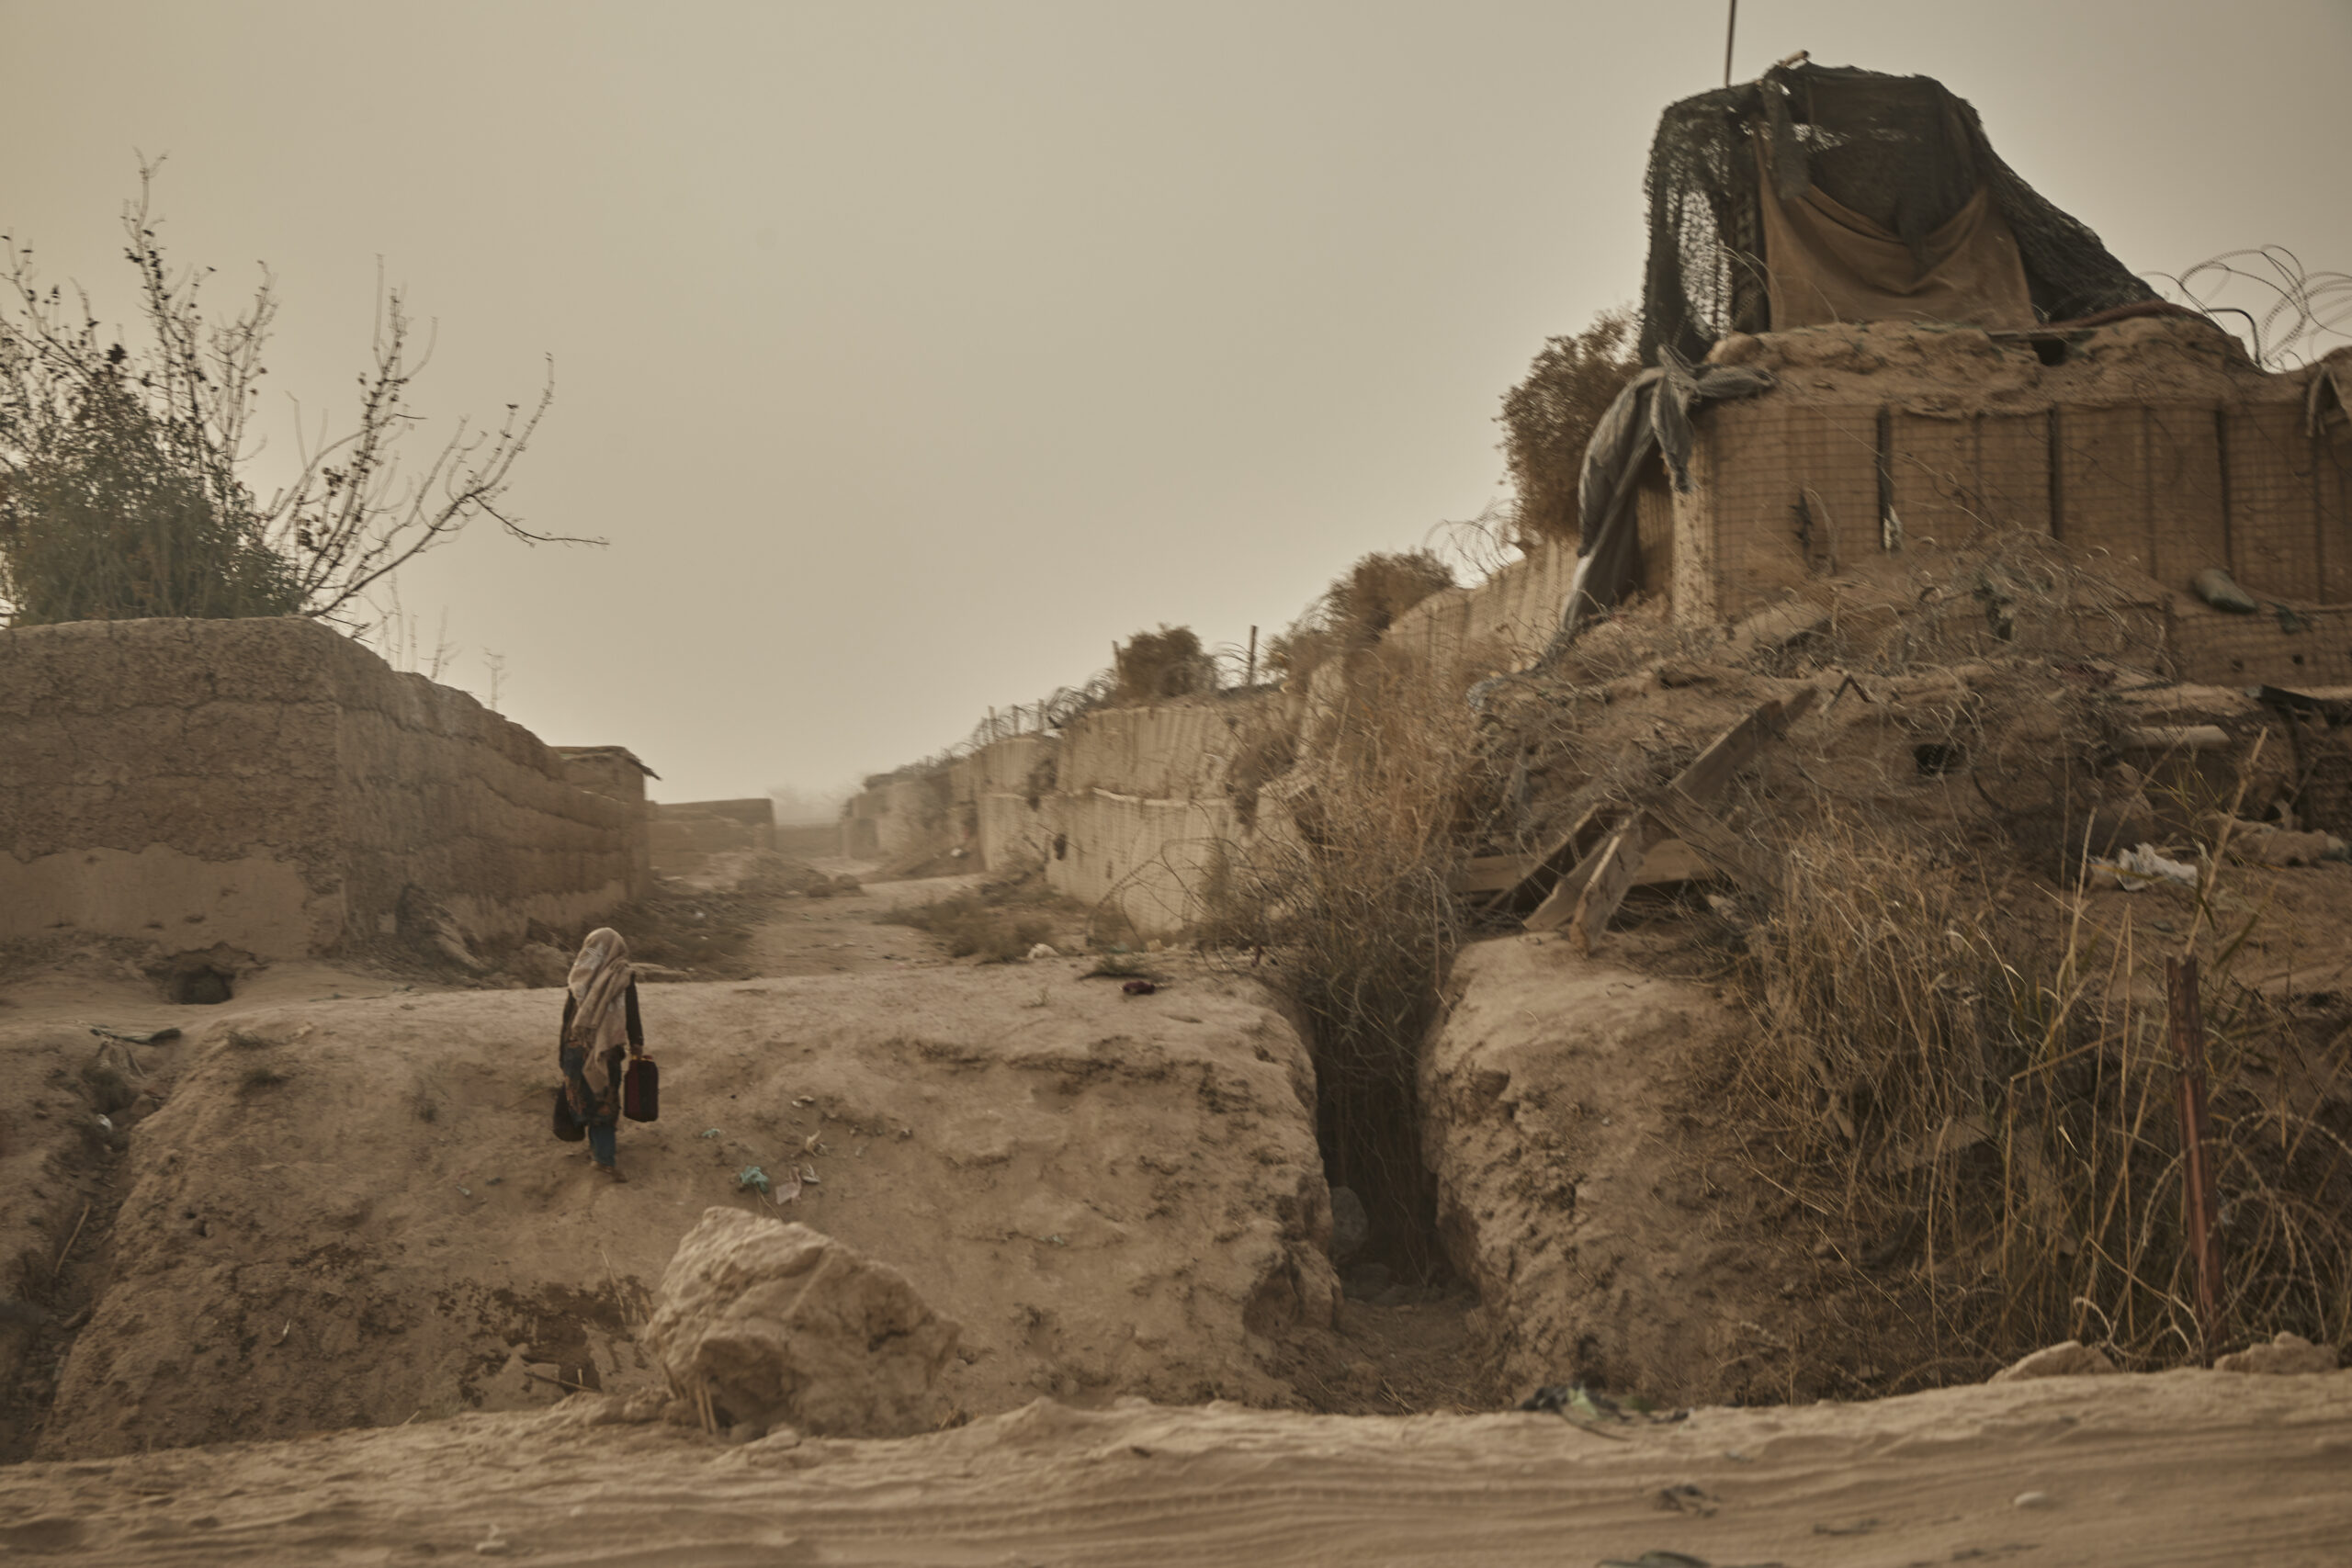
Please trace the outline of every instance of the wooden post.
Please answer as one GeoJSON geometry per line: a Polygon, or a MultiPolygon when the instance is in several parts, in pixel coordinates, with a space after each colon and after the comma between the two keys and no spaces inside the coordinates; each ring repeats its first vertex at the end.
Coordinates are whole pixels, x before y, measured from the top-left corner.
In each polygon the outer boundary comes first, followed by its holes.
{"type": "Polygon", "coordinates": [[[1245,689],[1254,690],[1259,627],[1254,625],[1250,629],[1249,649],[1245,689]]]}
{"type": "Polygon", "coordinates": [[[2220,1254],[2217,1235],[2218,1202],[2211,1170],[2206,1091],[2206,1068],[2196,957],[2167,959],[2168,1023],[2179,1066],[2179,1113],[2183,1163],[2183,1226],[2195,1268],[2201,1362],[2211,1365],[2219,1334],[2220,1254]]]}

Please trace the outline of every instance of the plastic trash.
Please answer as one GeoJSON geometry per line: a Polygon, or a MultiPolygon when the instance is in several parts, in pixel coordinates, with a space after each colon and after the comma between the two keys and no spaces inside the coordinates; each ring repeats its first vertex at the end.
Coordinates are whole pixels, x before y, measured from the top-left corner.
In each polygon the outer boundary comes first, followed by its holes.
{"type": "Polygon", "coordinates": [[[2198,885],[2199,874],[2195,866],[2165,858],[2151,844],[2143,843],[2117,856],[2093,860],[2090,863],[2090,877],[2094,886],[2133,891],[2159,883],[2169,883],[2194,888],[2198,885]]]}

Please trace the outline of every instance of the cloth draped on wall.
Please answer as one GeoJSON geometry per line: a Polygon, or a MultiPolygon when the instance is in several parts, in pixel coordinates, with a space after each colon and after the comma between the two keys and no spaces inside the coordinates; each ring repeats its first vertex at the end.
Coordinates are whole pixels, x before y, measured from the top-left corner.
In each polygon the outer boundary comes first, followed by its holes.
{"type": "Polygon", "coordinates": [[[1687,364],[1670,348],[1662,351],[1660,366],[1639,372],[1607,410],[1588,446],[1579,479],[1579,514],[1586,522],[1578,545],[1578,562],[1560,628],[1545,656],[1548,661],[1594,613],[1619,603],[1640,580],[1638,525],[1632,499],[1653,456],[1662,457],[1679,491],[1690,490],[1689,462],[1695,442],[1694,412],[1706,403],[1756,396],[1776,384],[1770,372],[1754,367],[1687,364]]]}
{"type": "Polygon", "coordinates": [[[1770,318],[1773,331],[1838,321],[1896,320],[1964,322],[1988,330],[2027,331],[2036,324],[2028,281],[2013,232],[1992,199],[1991,186],[1980,186],[1958,213],[1923,236],[1918,250],[1882,224],[1848,208],[1815,185],[1791,200],[1768,188],[1760,202],[1770,318]]]}

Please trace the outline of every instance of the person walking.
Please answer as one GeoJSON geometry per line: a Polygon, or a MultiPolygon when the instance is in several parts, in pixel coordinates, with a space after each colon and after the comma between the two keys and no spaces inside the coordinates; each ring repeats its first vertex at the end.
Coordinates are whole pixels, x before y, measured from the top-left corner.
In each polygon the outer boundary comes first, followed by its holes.
{"type": "Polygon", "coordinates": [[[616,1131],[626,1057],[642,1055],[643,1039],[637,988],[625,939],[609,927],[589,932],[569,974],[559,1054],[570,1107],[576,1121],[585,1128],[594,1168],[616,1182],[627,1179],[616,1166],[616,1131]]]}

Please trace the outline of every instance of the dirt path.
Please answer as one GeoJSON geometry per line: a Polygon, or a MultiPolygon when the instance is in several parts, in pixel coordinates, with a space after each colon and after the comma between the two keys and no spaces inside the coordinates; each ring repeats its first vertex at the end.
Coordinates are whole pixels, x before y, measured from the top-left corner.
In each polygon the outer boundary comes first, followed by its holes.
{"type": "Polygon", "coordinates": [[[1365,1419],[1129,1402],[1091,1413],[1044,1402],[954,1431],[895,1442],[800,1441],[787,1435],[737,1448],[679,1427],[590,1426],[602,1402],[584,1397],[546,1415],[480,1416],[310,1440],[0,1470],[0,1551],[117,1564],[358,1564],[478,1553],[550,1564],[1592,1564],[1674,1551],[1677,1562],[1830,1565],[2016,1561],[2052,1564],[2340,1563],[2352,1513],[2352,1373],[2269,1379],[2191,1371],[1980,1386],[1862,1404],[1696,1412],[1684,1423],[1595,1434],[1545,1415],[1365,1419]]]}
{"type": "MultiPolygon", "coordinates": [[[[858,893],[822,899],[794,898],[780,903],[776,917],[758,926],[745,955],[763,977],[868,972],[885,968],[930,965],[949,962],[940,942],[907,926],[876,922],[876,917],[897,906],[917,905],[975,886],[981,879],[978,874],[864,885],[858,893]]],[[[861,875],[872,868],[861,863],[827,861],[817,866],[830,874],[861,875]]]]}

